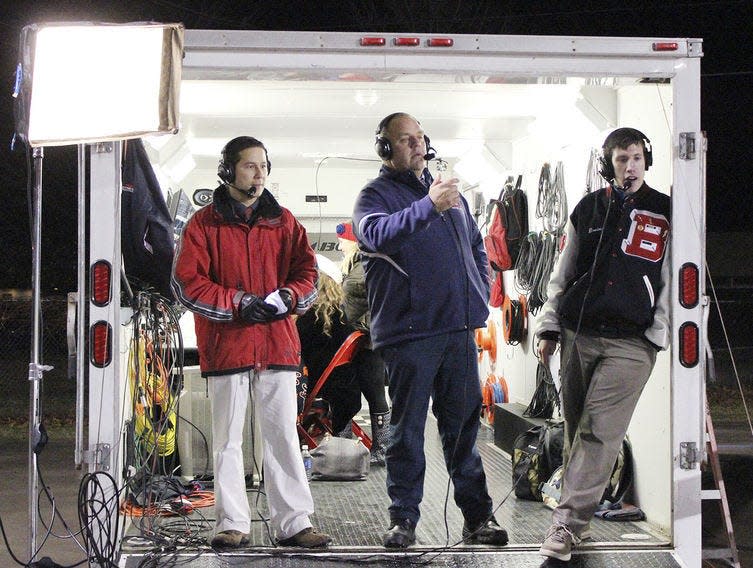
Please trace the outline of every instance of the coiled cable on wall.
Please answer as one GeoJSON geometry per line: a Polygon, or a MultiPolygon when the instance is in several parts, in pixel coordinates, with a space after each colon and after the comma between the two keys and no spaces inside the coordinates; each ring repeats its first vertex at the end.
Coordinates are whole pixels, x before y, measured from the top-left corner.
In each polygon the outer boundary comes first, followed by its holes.
{"type": "Polygon", "coordinates": [[[531,289],[529,296],[529,310],[534,316],[547,300],[547,288],[557,255],[557,240],[554,235],[550,233],[542,233],[540,236],[536,261],[534,265],[534,274],[531,289]]]}
{"type": "Polygon", "coordinates": [[[550,165],[546,162],[542,167],[539,179],[536,213],[537,217],[541,218],[546,231],[557,234],[562,230],[567,220],[567,200],[565,191],[563,162],[559,161],[555,168],[554,176],[552,179],[550,165]]]}
{"type": "Polygon", "coordinates": [[[600,168],[600,161],[601,153],[596,149],[592,148],[589,159],[586,175],[586,193],[590,193],[602,187],[603,179],[599,172],[600,168]]]}
{"type": "Polygon", "coordinates": [[[517,301],[506,295],[502,308],[502,314],[503,336],[507,344],[512,345],[518,345],[525,339],[527,332],[527,302],[525,296],[520,295],[517,301]]]}

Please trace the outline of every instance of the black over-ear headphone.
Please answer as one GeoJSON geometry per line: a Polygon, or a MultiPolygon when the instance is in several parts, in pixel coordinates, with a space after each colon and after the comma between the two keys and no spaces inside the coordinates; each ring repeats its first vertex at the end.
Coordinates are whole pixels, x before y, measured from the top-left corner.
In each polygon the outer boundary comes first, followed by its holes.
{"type": "Polygon", "coordinates": [[[602,154],[599,160],[600,168],[599,173],[603,178],[609,182],[613,181],[615,177],[614,168],[611,161],[612,151],[617,147],[621,147],[635,142],[642,141],[644,146],[645,171],[649,169],[653,162],[652,149],[650,140],[640,131],[633,128],[625,127],[616,129],[607,136],[602,146],[602,154]]]}
{"type": "MultiPolygon", "coordinates": [[[[385,161],[390,160],[392,156],[392,147],[390,141],[382,133],[387,130],[391,121],[398,116],[411,116],[403,112],[396,112],[384,117],[380,122],[375,132],[376,137],[375,142],[375,149],[378,156],[385,161]]],[[[424,135],[425,146],[427,151],[423,159],[430,160],[436,158],[436,150],[432,147],[428,136],[424,135]]]]}
{"type": "Polygon", "coordinates": [[[271,170],[271,163],[268,156],[268,152],[263,143],[254,137],[246,136],[240,136],[229,141],[223,148],[221,154],[221,159],[218,165],[217,175],[222,182],[229,184],[235,183],[235,164],[238,160],[238,154],[243,150],[250,147],[259,147],[264,149],[267,166],[267,175],[271,170]]]}

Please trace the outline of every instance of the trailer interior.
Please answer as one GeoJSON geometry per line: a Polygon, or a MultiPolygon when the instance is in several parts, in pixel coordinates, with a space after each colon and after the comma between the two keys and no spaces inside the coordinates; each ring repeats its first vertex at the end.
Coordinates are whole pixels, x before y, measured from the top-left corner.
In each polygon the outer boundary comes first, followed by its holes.
{"type": "MultiPolygon", "coordinates": [[[[432,174],[460,178],[463,194],[483,227],[489,202],[498,197],[506,182],[522,177],[522,188],[528,197],[529,230],[550,239],[559,235],[538,209],[543,184],[559,184],[565,197],[564,211],[569,211],[587,191],[600,187],[593,160],[605,136],[618,125],[638,128],[650,138],[654,161],[645,178],[653,188],[671,195],[678,185],[676,146],[678,92],[671,64],[642,65],[638,56],[610,66],[609,58],[593,53],[570,65],[567,53],[538,60],[522,48],[504,63],[469,51],[430,57],[413,52],[391,56],[355,50],[298,52],[294,49],[240,49],[235,35],[213,45],[208,32],[188,32],[181,90],[181,125],[177,134],[144,138],[147,151],[178,227],[197,205],[191,202],[195,191],[217,187],[216,167],[225,142],[239,135],[250,135],[265,142],[273,167],[266,186],[305,226],[315,251],[338,263],[342,258],[335,232],[336,224],[349,220],[358,190],[379,171],[380,162],[374,150],[375,128],[387,114],[403,110],[419,119],[438,157],[428,164],[432,174]]],[[[431,560],[432,565],[539,566],[538,547],[550,522],[551,511],[540,502],[519,500],[512,493],[510,441],[521,428],[522,413],[537,388],[537,360],[534,354],[536,315],[529,312],[519,337],[506,338],[503,309],[492,307],[487,329],[478,334],[480,379],[487,394],[478,443],[499,523],[509,532],[510,544],[501,551],[461,543],[462,518],[452,500],[433,415],[428,417],[426,433],[427,469],[421,521],[417,529],[417,544],[406,552],[418,562],[431,560]]],[[[615,551],[625,555],[618,565],[684,566],[675,549],[680,528],[676,521],[676,451],[673,430],[678,411],[673,402],[673,348],[661,353],[634,415],[628,434],[633,452],[634,482],[626,500],[645,512],[645,521],[620,522],[593,519],[593,538],[576,549],[583,566],[606,566],[615,551]]],[[[400,561],[381,547],[381,535],[388,523],[384,468],[372,468],[365,482],[311,482],[315,505],[314,525],[333,536],[333,545],[318,557],[319,565],[335,565],[339,560],[358,559],[384,565],[400,561]]],[[[251,548],[218,557],[210,548],[181,554],[201,554],[193,560],[195,566],[246,565],[304,566],[311,560],[275,547],[267,529],[258,433],[251,417],[244,437],[251,508],[260,516],[252,525],[251,548]]],[[[211,473],[211,460],[206,452],[210,417],[204,382],[195,366],[187,366],[180,410],[196,427],[183,429],[178,438],[184,479],[211,473]]],[[[153,544],[143,537],[144,522],[133,520],[123,538],[123,566],[141,566],[153,544]]],[[[210,536],[212,509],[196,509],[182,525],[195,536],[210,536]]],[[[503,273],[505,294],[526,303],[533,292],[511,270],[503,273]]],[[[180,320],[188,359],[195,340],[189,313],[180,320]]],[[[367,429],[368,408],[364,400],[362,421],[367,429]]],[[[176,523],[158,518],[150,523],[176,523]]]]}

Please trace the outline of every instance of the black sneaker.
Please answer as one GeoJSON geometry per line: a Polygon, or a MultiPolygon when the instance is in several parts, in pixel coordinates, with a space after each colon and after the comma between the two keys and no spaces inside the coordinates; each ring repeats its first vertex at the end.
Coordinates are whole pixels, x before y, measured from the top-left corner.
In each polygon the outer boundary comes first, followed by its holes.
{"type": "Polygon", "coordinates": [[[391,522],[392,526],[383,536],[383,546],[387,548],[406,548],[415,543],[415,523],[409,519],[398,519],[391,522]]]}
{"type": "Polygon", "coordinates": [[[482,544],[502,546],[508,544],[508,536],[506,531],[500,527],[495,518],[491,517],[490,519],[477,523],[472,524],[466,521],[463,527],[463,539],[465,543],[471,544],[475,543],[482,544]]]}

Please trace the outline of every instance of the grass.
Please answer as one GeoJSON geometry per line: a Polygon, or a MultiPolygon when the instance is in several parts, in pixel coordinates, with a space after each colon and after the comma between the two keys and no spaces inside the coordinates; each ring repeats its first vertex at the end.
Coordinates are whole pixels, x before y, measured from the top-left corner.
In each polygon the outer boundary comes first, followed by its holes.
{"type": "Polygon", "coordinates": [[[737,387],[722,385],[707,385],[707,396],[711,417],[716,422],[747,422],[746,407],[749,413],[753,416],[753,386],[743,386],[742,391],[737,387]]]}

